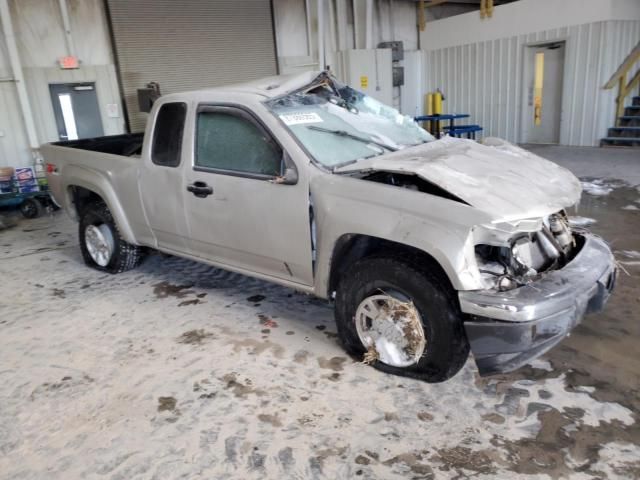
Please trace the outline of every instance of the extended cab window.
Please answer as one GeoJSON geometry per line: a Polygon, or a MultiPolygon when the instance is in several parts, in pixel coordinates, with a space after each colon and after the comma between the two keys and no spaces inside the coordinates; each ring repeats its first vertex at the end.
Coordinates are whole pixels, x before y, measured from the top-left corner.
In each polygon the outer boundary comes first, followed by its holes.
{"type": "Polygon", "coordinates": [[[151,156],[153,163],[163,166],[173,167],[177,167],[180,163],[181,150],[184,126],[187,108],[185,103],[178,102],[162,104],[156,118],[153,139],[151,156]]]}
{"type": "Polygon", "coordinates": [[[195,160],[196,166],[201,167],[259,175],[273,176],[282,175],[282,150],[264,130],[242,113],[229,112],[230,109],[211,110],[198,112],[197,123],[196,156],[195,160]]]}

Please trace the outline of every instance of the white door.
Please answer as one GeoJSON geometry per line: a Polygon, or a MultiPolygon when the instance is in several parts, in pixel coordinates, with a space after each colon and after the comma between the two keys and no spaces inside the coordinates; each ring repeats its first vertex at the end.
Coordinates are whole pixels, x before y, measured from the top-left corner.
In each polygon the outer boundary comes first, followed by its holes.
{"type": "Polygon", "coordinates": [[[523,142],[528,143],[557,144],[560,140],[560,129],[562,110],[562,95],[563,87],[565,47],[564,41],[555,43],[528,47],[525,52],[525,88],[526,96],[524,109],[523,134],[523,142]]]}

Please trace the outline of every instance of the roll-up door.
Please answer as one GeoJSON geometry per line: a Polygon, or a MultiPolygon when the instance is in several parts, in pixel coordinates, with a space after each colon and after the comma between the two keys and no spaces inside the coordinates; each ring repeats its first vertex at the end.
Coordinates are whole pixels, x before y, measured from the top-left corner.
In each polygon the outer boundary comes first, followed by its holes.
{"type": "Polygon", "coordinates": [[[273,26],[270,0],[107,0],[108,10],[131,131],[144,130],[147,114],[139,112],[136,89],[145,87],[147,83],[154,81],[159,83],[162,94],[210,87],[252,80],[276,74],[277,70],[273,26]]]}

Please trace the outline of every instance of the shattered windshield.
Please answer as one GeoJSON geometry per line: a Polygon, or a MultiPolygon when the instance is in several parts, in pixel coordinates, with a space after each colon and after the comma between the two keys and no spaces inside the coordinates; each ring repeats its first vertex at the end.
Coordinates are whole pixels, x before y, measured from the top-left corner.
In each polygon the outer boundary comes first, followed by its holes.
{"type": "Polygon", "coordinates": [[[381,103],[373,98],[337,82],[332,77],[327,77],[305,90],[296,92],[272,100],[266,104],[319,163],[331,168],[434,140],[434,137],[423,129],[410,117],[402,115],[395,109],[381,103]]]}

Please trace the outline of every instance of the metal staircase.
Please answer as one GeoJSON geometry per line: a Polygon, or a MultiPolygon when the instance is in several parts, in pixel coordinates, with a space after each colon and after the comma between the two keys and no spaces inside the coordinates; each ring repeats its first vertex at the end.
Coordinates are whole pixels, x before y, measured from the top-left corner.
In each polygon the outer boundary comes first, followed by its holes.
{"type": "Polygon", "coordinates": [[[618,94],[616,98],[617,105],[616,114],[616,123],[614,127],[608,129],[608,136],[601,139],[600,146],[640,147],[640,96],[633,96],[631,105],[625,105],[625,100],[635,87],[640,84],[640,67],[636,72],[630,81],[627,84],[627,74],[632,67],[640,60],[640,42],[627,57],[604,87],[606,90],[618,85],[618,94]]]}
{"type": "Polygon", "coordinates": [[[608,129],[608,136],[601,139],[600,146],[617,146],[640,147],[640,96],[635,96],[632,100],[632,104],[624,108],[624,115],[618,117],[617,126],[608,129]]]}

